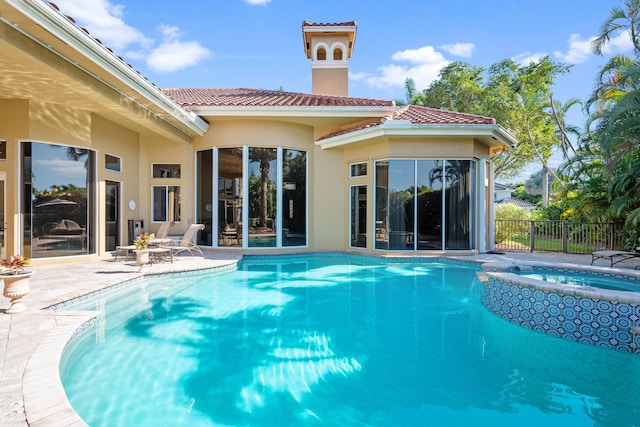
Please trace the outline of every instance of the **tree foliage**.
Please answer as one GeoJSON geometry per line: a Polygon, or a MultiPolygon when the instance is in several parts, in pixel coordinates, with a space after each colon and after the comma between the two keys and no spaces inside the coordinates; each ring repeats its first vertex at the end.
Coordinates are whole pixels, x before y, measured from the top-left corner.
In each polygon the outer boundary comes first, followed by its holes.
{"type": "Polygon", "coordinates": [[[416,94],[408,101],[413,104],[492,117],[501,125],[507,129],[520,141],[518,145],[495,158],[496,176],[511,177],[518,175],[527,166],[536,160],[545,164],[552,153],[552,148],[561,144],[550,107],[551,88],[557,76],[567,72],[568,67],[545,57],[538,62],[527,65],[519,65],[510,58],[494,64],[486,70],[463,62],[452,62],[440,71],[439,78],[421,93],[416,94]]]}
{"type": "Polygon", "coordinates": [[[640,63],[638,59],[640,55],[640,0],[626,0],[623,8],[615,7],[601,27],[600,33],[593,41],[592,48],[595,53],[602,54],[612,38],[622,31],[627,31],[634,46],[633,57],[618,55],[611,58],[597,74],[595,88],[586,103],[589,112],[588,133],[584,135],[576,154],[562,172],[568,185],[559,195],[568,207],[567,212],[578,219],[594,221],[625,221],[629,235],[638,235],[637,231],[640,227],[640,63]]]}

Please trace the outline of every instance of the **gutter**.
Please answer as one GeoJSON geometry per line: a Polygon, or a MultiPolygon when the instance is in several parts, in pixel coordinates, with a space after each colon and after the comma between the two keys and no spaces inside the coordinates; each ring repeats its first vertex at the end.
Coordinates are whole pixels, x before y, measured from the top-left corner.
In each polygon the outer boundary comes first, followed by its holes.
{"type": "Polygon", "coordinates": [[[315,145],[323,149],[332,148],[383,136],[489,136],[496,140],[510,147],[518,143],[517,139],[506,130],[499,125],[485,124],[450,125],[444,124],[424,124],[414,125],[408,120],[387,120],[383,124],[316,141],[315,145]]]}
{"type": "MultiPolygon", "coordinates": [[[[164,112],[176,119],[194,134],[201,136],[208,130],[208,123],[193,113],[188,112],[105,47],[68,19],[44,1],[34,0],[3,0],[32,20],[37,24],[76,50],[157,106],[164,112]]],[[[191,137],[192,135],[125,93],[118,88],[114,87],[95,74],[77,64],[72,64],[123,95],[170,125],[191,137]]],[[[13,23],[1,18],[10,25],[62,58],[69,60],[65,56],[35,38],[13,23]]]]}

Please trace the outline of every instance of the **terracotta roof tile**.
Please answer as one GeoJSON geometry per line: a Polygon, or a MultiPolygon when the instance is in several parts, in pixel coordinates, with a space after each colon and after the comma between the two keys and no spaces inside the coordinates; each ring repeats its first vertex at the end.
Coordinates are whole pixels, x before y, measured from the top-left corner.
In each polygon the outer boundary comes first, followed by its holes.
{"type": "Polygon", "coordinates": [[[307,21],[303,21],[302,24],[303,27],[308,26],[324,26],[329,27],[336,26],[334,27],[351,26],[355,26],[357,25],[355,21],[351,21],[339,23],[319,23],[307,21]]]}
{"type": "Polygon", "coordinates": [[[386,116],[372,121],[360,126],[343,130],[321,137],[320,140],[374,127],[382,125],[389,120],[406,120],[410,121],[412,125],[465,125],[496,124],[496,120],[493,118],[424,107],[410,105],[401,107],[391,115],[386,116]]]}
{"type": "Polygon", "coordinates": [[[394,107],[394,101],[311,94],[258,89],[238,88],[221,89],[217,88],[165,88],[163,92],[185,108],[196,106],[225,107],[394,107]]]}

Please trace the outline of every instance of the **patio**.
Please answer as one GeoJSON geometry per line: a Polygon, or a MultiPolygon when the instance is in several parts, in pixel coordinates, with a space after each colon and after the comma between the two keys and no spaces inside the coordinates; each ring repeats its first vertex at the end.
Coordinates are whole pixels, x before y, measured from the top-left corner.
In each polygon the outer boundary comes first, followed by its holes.
{"type": "MultiPolygon", "coordinates": [[[[41,309],[146,274],[166,274],[232,266],[242,257],[235,254],[205,253],[205,258],[179,256],[174,263],[159,263],[145,268],[141,274],[135,262],[114,262],[111,257],[91,262],[38,266],[32,268],[37,273],[31,278],[31,293],[23,299],[29,310],[14,316],[3,313],[9,307],[8,299],[3,297],[0,302],[0,424],[13,426],[77,426],[85,425],[69,406],[57,373],[61,353],[69,339],[80,326],[91,318],[91,313],[41,309]]],[[[479,262],[513,261],[530,261],[591,265],[591,255],[567,255],[558,253],[505,253],[505,254],[478,254],[473,256],[452,256],[448,258],[479,262]]],[[[600,266],[605,269],[616,270],[616,269],[634,269],[638,260],[627,260],[616,264],[616,268],[612,269],[605,265],[600,266]]]]}

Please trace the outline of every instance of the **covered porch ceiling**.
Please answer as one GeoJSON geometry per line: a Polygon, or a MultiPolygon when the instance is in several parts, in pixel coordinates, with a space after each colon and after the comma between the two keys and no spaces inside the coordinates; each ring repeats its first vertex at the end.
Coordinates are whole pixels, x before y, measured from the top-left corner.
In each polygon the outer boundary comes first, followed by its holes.
{"type": "Polygon", "coordinates": [[[42,7],[35,16],[47,22],[35,22],[33,17],[12,5],[6,0],[0,0],[0,95],[0,99],[36,99],[40,102],[58,104],[77,109],[89,111],[142,135],[160,135],[172,141],[191,143],[194,136],[204,134],[207,124],[194,114],[189,114],[129,66],[81,29],[46,3],[38,2],[28,2],[42,7]],[[60,21],[52,23],[44,18],[60,21]],[[50,25],[49,31],[42,25],[50,25]],[[45,15],[43,19],[38,13],[45,15]]]}

